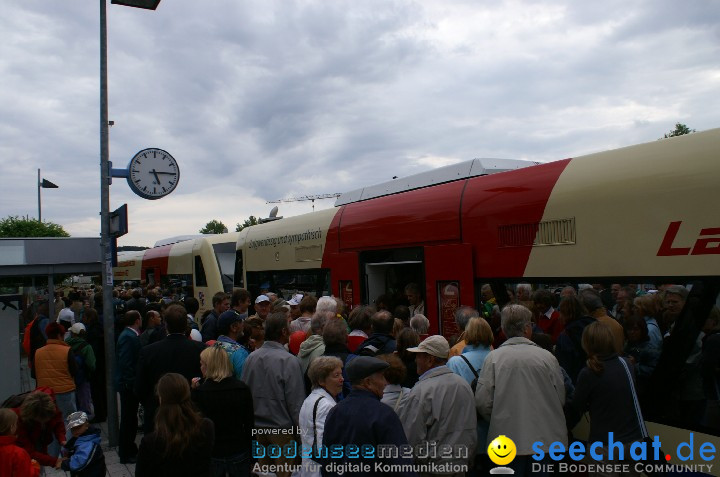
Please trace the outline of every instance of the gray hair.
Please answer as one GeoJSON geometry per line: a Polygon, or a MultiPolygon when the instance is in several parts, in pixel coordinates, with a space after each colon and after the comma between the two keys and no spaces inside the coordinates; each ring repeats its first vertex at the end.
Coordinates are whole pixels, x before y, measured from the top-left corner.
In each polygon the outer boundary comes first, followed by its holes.
{"type": "Polygon", "coordinates": [[[529,292],[533,291],[532,290],[532,285],[528,283],[518,283],[516,287],[516,292],[520,290],[525,290],[529,292]]]}
{"type": "Polygon", "coordinates": [[[430,322],[424,315],[420,314],[415,314],[410,320],[410,326],[414,331],[420,335],[427,334],[429,329],[430,322]]]}
{"type": "Polygon", "coordinates": [[[327,311],[317,311],[313,316],[311,320],[311,331],[313,334],[322,335],[325,324],[331,319],[335,318],[335,313],[327,311]]]}
{"type": "Polygon", "coordinates": [[[456,310],[455,315],[455,320],[460,330],[465,330],[468,323],[471,318],[480,317],[479,312],[473,308],[469,306],[461,306],[456,310]]]}
{"type": "Polygon", "coordinates": [[[346,326],[342,319],[329,319],[326,323],[322,331],[323,341],[327,347],[328,344],[346,344],[348,335],[346,326]]]}
{"type": "Polygon", "coordinates": [[[327,311],[336,314],[337,310],[337,303],[333,297],[324,296],[317,300],[316,312],[323,312],[327,311]]]}
{"type": "Polygon", "coordinates": [[[288,328],[287,315],[284,311],[280,313],[274,313],[268,316],[264,322],[265,338],[268,341],[277,341],[282,335],[282,330],[288,328]]]}
{"type": "Polygon", "coordinates": [[[333,356],[319,356],[310,363],[307,373],[313,389],[319,387],[319,382],[328,378],[333,371],[339,367],[342,368],[343,364],[341,359],[333,356]]]}
{"type": "Polygon", "coordinates": [[[596,290],[592,289],[585,289],[580,292],[580,298],[583,304],[588,311],[592,312],[599,309],[604,307],[604,304],[600,295],[596,290]]]}
{"type": "Polygon", "coordinates": [[[671,285],[665,289],[665,294],[672,294],[679,295],[683,300],[684,301],[687,299],[689,292],[687,288],[681,285],[671,285]]]}
{"type": "Polygon", "coordinates": [[[501,327],[507,338],[518,337],[524,337],[526,327],[531,324],[532,316],[532,312],[524,306],[515,304],[510,304],[503,308],[501,315],[501,327]]]}

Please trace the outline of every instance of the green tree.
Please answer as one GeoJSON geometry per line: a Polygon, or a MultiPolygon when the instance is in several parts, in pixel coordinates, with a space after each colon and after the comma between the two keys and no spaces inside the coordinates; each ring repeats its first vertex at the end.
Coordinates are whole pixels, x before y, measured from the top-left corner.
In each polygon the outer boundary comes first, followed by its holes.
{"type": "Polygon", "coordinates": [[[209,222],[201,229],[200,228],[199,233],[204,234],[218,234],[227,233],[228,231],[227,227],[220,221],[214,219],[209,222]]]}
{"type": "Polygon", "coordinates": [[[664,138],[666,138],[684,135],[696,132],[696,129],[690,129],[687,125],[680,123],[676,123],[674,130],[664,135],[664,138]]]}
{"type": "Polygon", "coordinates": [[[35,219],[23,218],[16,216],[8,216],[0,221],[0,237],[10,238],[19,237],[71,237],[60,225],[50,222],[41,222],[35,219]]]}
{"type": "Polygon", "coordinates": [[[238,232],[243,230],[244,228],[259,224],[258,223],[258,219],[254,216],[251,216],[243,222],[243,224],[238,223],[237,222],[235,231],[238,232]]]}

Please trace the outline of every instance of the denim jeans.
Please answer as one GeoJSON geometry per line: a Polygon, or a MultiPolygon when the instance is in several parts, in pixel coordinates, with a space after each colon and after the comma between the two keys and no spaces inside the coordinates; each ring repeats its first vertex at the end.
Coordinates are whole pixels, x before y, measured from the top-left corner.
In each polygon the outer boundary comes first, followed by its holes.
{"type": "MultiPolygon", "coordinates": [[[[61,393],[55,395],[56,401],[56,405],[62,414],[64,422],[66,426],[66,434],[65,441],[69,440],[72,436],[71,431],[67,427],[66,417],[77,411],[76,402],[76,395],[75,391],[69,391],[71,392],[61,393]]],[[[60,445],[54,437],[53,443],[49,447],[49,455],[57,456],[60,451],[60,445]]]]}
{"type": "Polygon", "coordinates": [[[251,466],[252,462],[250,452],[248,451],[241,453],[223,458],[212,458],[212,475],[215,477],[223,477],[227,476],[232,477],[250,477],[251,473],[251,466]]]}

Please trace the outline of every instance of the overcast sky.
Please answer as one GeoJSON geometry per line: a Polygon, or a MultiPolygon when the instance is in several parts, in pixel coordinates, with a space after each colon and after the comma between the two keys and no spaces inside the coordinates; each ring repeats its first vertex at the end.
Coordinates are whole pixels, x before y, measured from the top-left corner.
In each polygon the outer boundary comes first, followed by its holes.
{"type": "MultiPolygon", "coordinates": [[[[272,206],[264,202],[285,197],[341,192],[477,157],[498,157],[548,161],[655,140],[681,122],[700,131],[720,126],[720,4],[715,1],[622,0],[589,1],[335,0],[312,1],[162,0],[156,12],[108,4],[109,86],[110,154],[115,168],[123,168],[137,151],[151,146],[165,149],[177,159],[182,173],[178,188],[166,198],[150,202],[133,195],[124,179],[115,179],[111,189],[111,210],[128,203],[131,230],[119,244],[151,246],[164,237],[195,233],[211,219],[220,219],[231,229],[250,215],[266,216],[272,206]]],[[[37,170],[61,188],[42,190],[42,218],[62,225],[72,236],[99,236],[99,1],[3,0],[0,20],[0,215],[37,216],[37,170]]],[[[311,211],[310,202],[280,204],[280,215],[289,216],[311,211]]],[[[317,208],[333,206],[333,200],[316,201],[317,208]]]]}

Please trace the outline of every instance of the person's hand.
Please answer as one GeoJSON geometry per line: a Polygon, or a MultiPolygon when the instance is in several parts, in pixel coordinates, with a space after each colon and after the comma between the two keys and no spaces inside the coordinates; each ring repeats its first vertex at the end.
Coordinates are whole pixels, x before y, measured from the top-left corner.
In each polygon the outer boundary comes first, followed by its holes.
{"type": "Polygon", "coordinates": [[[60,457],[56,460],[55,469],[60,469],[63,461],[67,459],[60,457]]]}
{"type": "Polygon", "coordinates": [[[194,389],[198,388],[200,383],[201,378],[199,377],[193,377],[191,381],[191,388],[194,389]]]}

